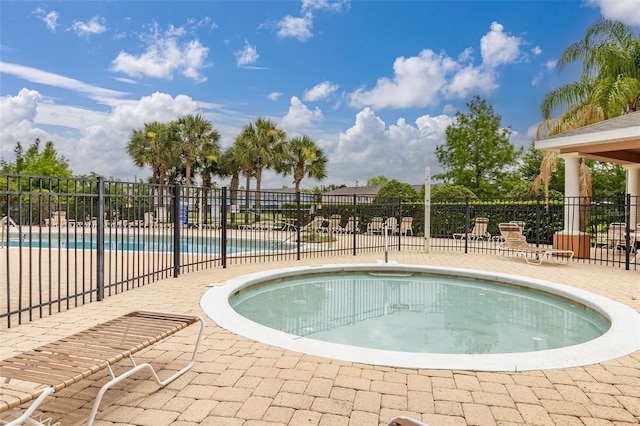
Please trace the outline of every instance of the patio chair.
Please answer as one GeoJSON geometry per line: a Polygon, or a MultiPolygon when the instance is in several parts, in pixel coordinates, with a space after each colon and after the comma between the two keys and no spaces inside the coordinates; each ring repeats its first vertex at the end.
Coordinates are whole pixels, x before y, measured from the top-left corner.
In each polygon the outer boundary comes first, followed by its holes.
{"type": "MultiPolygon", "coordinates": [[[[7,415],[15,418],[10,424],[26,424],[51,425],[51,419],[44,419],[34,413],[38,407],[47,397],[89,377],[102,370],[107,370],[112,378],[103,384],[96,396],[87,422],[88,426],[93,423],[103,396],[108,389],[142,370],[148,370],[159,386],[164,387],[191,369],[194,364],[204,329],[204,320],[197,315],[179,314],[165,312],[135,311],[77,333],[9,358],[0,361],[0,411],[3,417],[7,415]],[[200,330],[190,360],[185,360],[186,365],[177,371],[164,380],[160,379],[155,370],[148,362],[137,364],[133,355],[196,323],[200,323],[200,330]],[[128,357],[132,366],[117,376],[112,366],[128,357]],[[27,403],[31,403],[26,409],[22,410],[18,408],[27,403]]],[[[8,424],[3,420],[0,424],[8,424]]],[[[185,342],[180,340],[180,346],[185,342]]]]}
{"type": "Polygon", "coordinates": [[[67,223],[66,218],[66,211],[56,211],[52,212],[51,217],[48,221],[48,226],[53,227],[66,227],[67,223]]]}
{"type": "Polygon", "coordinates": [[[472,240],[487,239],[491,239],[491,234],[487,230],[489,223],[489,219],[480,217],[475,219],[474,226],[470,233],[454,233],[453,236],[454,239],[467,239],[472,240]]]}
{"type": "Polygon", "coordinates": [[[348,221],[345,227],[344,228],[344,232],[347,233],[355,233],[359,232],[359,218],[349,217],[348,221]]]}
{"type": "Polygon", "coordinates": [[[324,232],[325,230],[324,224],[325,220],[326,219],[322,216],[315,216],[313,220],[309,223],[301,228],[301,231],[312,232],[324,232]]]}
{"type": "Polygon", "coordinates": [[[382,233],[384,225],[384,221],[383,221],[382,217],[373,217],[370,222],[367,226],[367,233],[382,233]]]}
{"type": "Polygon", "coordinates": [[[565,250],[532,246],[526,241],[526,237],[522,233],[521,228],[515,223],[500,223],[499,228],[503,241],[499,243],[497,248],[499,253],[514,253],[517,255],[522,255],[527,263],[531,264],[540,265],[545,257],[548,257],[552,262],[560,264],[568,264],[575,254],[572,250],[565,250]]]}
{"type": "Polygon", "coordinates": [[[608,228],[605,246],[611,249],[616,250],[622,250],[626,245],[625,235],[626,233],[626,223],[611,223],[608,228]]]}
{"type": "Polygon", "coordinates": [[[398,222],[397,218],[393,217],[388,217],[385,221],[384,225],[387,233],[393,235],[397,233],[398,231],[398,222]]]}
{"type": "Polygon", "coordinates": [[[413,233],[412,226],[413,218],[411,217],[403,217],[401,220],[399,233],[406,236],[410,233],[413,237],[413,233]]]}
{"type": "Polygon", "coordinates": [[[340,233],[344,232],[344,228],[341,225],[341,215],[339,214],[333,214],[330,218],[328,226],[326,229],[326,232],[331,233],[340,233]]]}

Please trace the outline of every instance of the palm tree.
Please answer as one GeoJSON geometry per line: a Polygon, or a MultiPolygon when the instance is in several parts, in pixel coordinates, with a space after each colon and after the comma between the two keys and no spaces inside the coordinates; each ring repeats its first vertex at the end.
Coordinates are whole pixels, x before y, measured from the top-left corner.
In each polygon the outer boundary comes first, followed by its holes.
{"type": "Polygon", "coordinates": [[[152,172],[152,183],[161,184],[165,183],[167,171],[173,167],[176,167],[179,162],[178,154],[175,149],[175,145],[172,140],[172,136],[171,131],[168,125],[160,122],[145,123],[144,129],[137,129],[133,131],[127,148],[127,152],[133,160],[135,165],[139,167],[151,166],[152,172]]]}
{"type": "MultiPolygon", "coordinates": [[[[640,41],[627,26],[620,22],[602,18],[588,28],[584,38],[566,48],[559,59],[558,68],[562,70],[575,61],[582,60],[583,74],[579,81],[564,85],[548,93],[542,101],[541,109],[544,121],[538,127],[537,138],[541,139],[631,112],[636,111],[640,103],[640,41]],[[552,111],[562,107],[567,108],[559,118],[551,118],[552,111]]],[[[532,185],[532,191],[536,192],[542,183],[548,199],[549,178],[557,163],[557,153],[545,152],[541,167],[541,172],[532,185]]],[[[591,197],[591,172],[582,158],[580,164],[580,196],[591,197]]]]}
{"type": "Polygon", "coordinates": [[[326,169],[327,159],[322,149],[318,147],[312,139],[306,135],[293,138],[288,141],[286,154],[283,162],[278,168],[284,175],[293,174],[293,181],[295,185],[295,191],[300,193],[300,183],[305,176],[319,180],[321,180],[326,177],[326,169]]]}
{"type": "MultiPolygon", "coordinates": [[[[160,122],[153,122],[149,123],[145,123],[144,128],[134,130],[126,149],[136,166],[141,167],[150,166],[152,170],[152,183],[156,184],[165,185],[167,171],[176,166],[178,162],[178,155],[175,150],[175,145],[172,141],[172,134],[168,125],[160,122]]],[[[162,187],[160,187],[159,198],[162,199],[163,195],[162,187]]]]}
{"type": "Polygon", "coordinates": [[[248,221],[250,206],[250,190],[251,178],[255,176],[255,163],[252,146],[249,142],[240,135],[236,139],[233,146],[231,148],[231,154],[233,157],[233,164],[239,167],[240,172],[245,178],[245,212],[246,210],[245,218],[245,222],[248,221]]]}
{"type": "Polygon", "coordinates": [[[279,129],[274,122],[259,117],[255,122],[247,124],[243,129],[239,137],[241,142],[238,146],[237,154],[241,160],[240,162],[255,171],[256,179],[256,220],[259,221],[260,211],[260,196],[262,173],[265,168],[271,168],[279,165],[284,157],[284,143],[286,136],[284,130],[279,129]]]}
{"type": "MultiPolygon", "coordinates": [[[[208,198],[209,200],[209,192],[212,186],[212,179],[213,175],[220,174],[220,164],[221,156],[219,147],[217,144],[207,143],[202,148],[196,160],[194,168],[200,172],[202,183],[202,195],[201,204],[204,208],[205,212],[209,212],[208,198]]],[[[205,219],[209,216],[205,213],[205,219]]]]}
{"type": "Polygon", "coordinates": [[[172,124],[175,129],[181,152],[185,163],[185,169],[186,185],[190,187],[191,183],[192,167],[199,156],[219,151],[219,147],[218,143],[220,136],[218,131],[214,129],[211,123],[200,115],[195,115],[189,114],[180,118],[172,124]]]}

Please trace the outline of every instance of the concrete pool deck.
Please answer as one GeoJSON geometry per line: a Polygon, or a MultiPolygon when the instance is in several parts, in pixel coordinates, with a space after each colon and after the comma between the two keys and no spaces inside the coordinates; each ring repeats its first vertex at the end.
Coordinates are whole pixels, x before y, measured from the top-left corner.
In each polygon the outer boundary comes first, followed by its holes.
{"type": "MultiPolygon", "coordinates": [[[[284,350],[235,335],[207,319],[204,339],[194,369],[162,390],[144,374],[137,375],[108,391],[96,419],[95,425],[295,425],[383,425],[396,415],[409,415],[431,425],[634,425],[640,423],[640,351],[617,359],[582,367],[522,372],[485,372],[390,368],[327,359],[284,350]]],[[[148,309],[203,314],[199,299],[212,286],[241,275],[269,269],[313,264],[374,263],[383,256],[380,252],[355,256],[342,256],[231,266],[192,273],[161,281],[17,327],[2,332],[2,359],[137,309],[148,309]]],[[[640,311],[640,272],[575,263],[566,266],[544,263],[540,266],[529,265],[519,259],[504,261],[497,256],[451,253],[391,252],[389,258],[403,264],[433,265],[501,272],[558,282],[608,297],[640,311]]],[[[99,387],[109,379],[104,371],[68,388],[48,400],[42,407],[48,416],[67,424],[84,424],[99,387]]],[[[191,342],[196,332],[195,327],[145,352],[139,360],[156,360],[159,369],[173,370],[172,361],[188,357],[189,348],[183,348],[180,341],[191,342]]]]}

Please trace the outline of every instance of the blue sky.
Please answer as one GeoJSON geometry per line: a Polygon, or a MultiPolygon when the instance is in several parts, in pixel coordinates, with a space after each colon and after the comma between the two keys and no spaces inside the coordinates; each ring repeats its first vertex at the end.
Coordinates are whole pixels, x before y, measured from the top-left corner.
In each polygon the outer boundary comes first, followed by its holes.
{"type": "MultiPolygon", "coordinates": [[[[305,179],[303,188],[323,184],[363,185],[371,177],[382,175],[408,183],[422,183],[426,166],[435,174],[440,172],[434,147],[445,142],[444,132],[458,109],[466,113],[466,105],[475,95],[483,97],[513,130],[512,143],[526,147],[534,137],[542,98],[547,92],[578,77],[581,69],[572,66],[561,73],[554,66],[563,49],[583,37],[588,27],[602,16],[627,23],[636,33],[640,28],[640,0],[536,1],[344,1],[313,0],[293,1],[76,1],[0,1],[0,158],[12,162],[15,143],[31,144],[36,139],[53,140],[59,153],[67,158],[74,174],[96,173],[125,179],[148,177],[151,171],[135,167],[124,151],[132,131],[153,120],[168,121],[189,113],[201,113],[220,131],[222,148],[231,145],[242,126],[262,116],[273,120],[291,136],[306,134],[315,140],[329,158],[327,178],[321,182],[305,179]]],[[[262,188],[292,186],[291,178],[267,173],[262,188]]]]}

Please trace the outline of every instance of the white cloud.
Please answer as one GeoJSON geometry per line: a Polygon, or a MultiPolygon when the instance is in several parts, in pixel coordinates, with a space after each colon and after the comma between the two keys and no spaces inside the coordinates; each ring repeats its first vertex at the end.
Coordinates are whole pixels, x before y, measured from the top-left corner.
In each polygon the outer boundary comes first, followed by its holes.
{"type": "Polygon", "coordinates": [[[308,13],[301,17],[296,17],[289,15],[286,16],[276,24],[278,30],[277,34],[279,38],[287,38],[289,37],[296,38],[301,41],[304,41],[313,36],[311,29],[313,25],[312,15],[308,13]]]}
{"type": "Polygon", "coordinates": [[[542,53],[542,49],[538,46],[535,46],[535,47],[531,49],[532,54],[536,56],[541,54],[542,53]]]}
{"type": "Polygon", "coordinates": [[[24,88],[15,96],[5,96],[0,98],[0,159],[10,162],[15,156],[13,150],[15,146],[16,142],[21,142],[25,148],[29,145],[37,138],[47,139],[47,134],[45,131],[35,128],[34,123],[37,114],[38,104],[41,99],[41,95],[36,91],[24,88]]]}
{"type": "Polygon", "coordinates": [[[42,96],[36,91],[22,88],[16,97],[8,96],[0,98],[0,127],[3,128],[17,122],[24,120],[33,121],[37,112],[37,106],[42,96]]]}
{"type": "Polygon", "coordinates": [[[481,53],[484,65],[491,67],[517,62],[521,58],[520,45],[523,43],[521,39],[503,32],[504,26],[494,21],[491,25],[491,31],[481,38],[481,53]]]}
{"type": "Polygon", "coordinates": [[[280,92],[272,92],[267,95],[268,99],[269,99],[273,101],[277,101],[283,94],[280,92]]]}
{"type": "Polygon", "coordinates": [[[85,22],[79,21],[75,21],[69,29],[75,32],[79,36],[84,37],[92,35],[101,34],[106,31],[106,27],[104,24],[104,18],[100,18],[96,16],[89,20],[85,22]]]}
{"type": "Polygon", "coordinates": [[[0,73],[7,73],[28,81],[49,86],[71,90],[85,95],[92,99],[104,104],[113,105],[120,102],[120,98],[126,95],[126,93],[90,85],[83,82],[56,74],[25,66],[4,62],[0,62],[0,73]]]}
{"type": "Polygon", "coordinates": [[[325,10],[329,11],[340,12],[350,4],[350,0],[340,0],[336,1],[322,0],[302,0],[302,11],[311,10],[325,10]]]}
{"type": "Polygon", "coordinates": [[[282,119],[280,123],[283,129],[289,133],[293,133],[307,129],[314,125],[314,123],[322,120],[323,116],[321,110],[317,108],[312,111],[297,98],[298,97],[293,96],[290,101],[290,106],[287,114],[282,119]]]}
{"type": "Polygon", "coordinates": [[[587,4],[588,4],[594,7],[599,7],[602,15],[606,18],[619,21],[631,26],[640,26],[640,3],[636,0],[587,0],[587,4]]]}
{"type": "Polygon", "coordinates": [[[469,47],[462,51],[459,56],[458,54],[458,62],[461,63],[471,62],[474,60],[473,53],[473,48],[469,47]]]}
{"type": "Polygon", "coordinates": [[[437,105],[441,100],[441,96],[448,98],[465,98],[474,93],[489,95],[498,88],[496,66],[519,62],[523,57],[520,47],[523,42],[520,38],[506,34],[502,25],[494,21],[491,26],[491,30],[480,39],[482,63],[479,67],[473,64],[473,48],[466,48],[458,56],[457,61],[443,53],[436,53],[429,49],[424,49],[418,56],[396,58],[393,66],[394,74],[392,78],[384,77],[379,78],[374,88],[370,90],[360,88],[348,95],[351,106],[358,107],[370,106],[376,108],[399,108],[422,107],[437,105]]]}
{"type": "Polygon", "coordinates": [[[491,93],[499,87],[496,81],[496,75],[494,70],[482,67],[474,67],[470,65],[457,71],[453,77],[443,89],[445,96],[449,98],[458,98],[463,99],[475,93],[481,93],[487,95],[491,93]]]}
{"type": "Polygon", "coordinates": [[[58,26],[57,19],[58,21],[58,13],[55,11],[47,12],[43,9],[39,7],[32,12],[33,14],[38,16],[45,24],[50,31],[54,32],[58,26]]]}
{"type": "Polygon", "coordinates": [[[437,54],[429,49],[425,49],[417,56],[407,58],[403,57],[396,58],[393,65],[394,73],[393,79],[383,77],[378,80],[375,88],[368,91],[359,89],[350,94],[351,105],[356,107],[369,106],[377,108],[394,108],[423,107],[437,104],[439,90],[446,85],[445,73],[454,64],[450,59],[441,54],[437,54]]]}
{"type": "Polygon", "coordinates": [[[111,67],[112,71],[124,73],[132,77],[140,78],[145,76],[171,80],[176,72],[198,82],[203,82],[207,79],[201,75],[201,70],[206,66],[205,62],[207,58],[209,49],[205,47],[197,40],[193,40],[186,43],[181,43],[176,35],[178,32],[172,27],[166,34],[161,34],[156,24],[153,28],[152,35],[148,41],[148,45],[145,51],[137,55],[121,51],[112,62],[111,67]]]}
{"type": "Polygon", "coordinates": [[[311,89],[305,90],[303,98],[306,101],[312,102],[322,100],[327,98],[339,89],[339,86],[328,81],[323,82],[318,84],[311,89]]]}
{"type": "Polygon", "coordinates": [[[17,140],[29,145],[37,136],[43,140],[52,140],[58,152],[69,160],[72,169],[75,174],[86,174],[93,171],[102,175],[129,178],[136,174],[146,175],[150,172],[137,169],[128,157],[125,150],[132,130],[143,126],[145,122],[156,121],[165,122],[197,111],[197,103],[189,97],[182,95],[174,97],[164,93],[155,93],[136,100],[124,101],[109,111],[102,113],[65,105],[57,105],[51,102],[45,102],[40,94],[35,90],[22,89],[17,95],[0,98],[0,110],[2,114],[0,124],[0,156],[6,161],[12,161],[15,157],[12,151],[17,140]],[[41,126],[54,125],[54,130],[44,131],[41,126]]]}
{"type": "Polygon", "coordinates": [[[330,159],[328,166],[328,174],[334,182],[352,184],[357,181],[364,183],[368,178],[381,175],[406,183],[419,184],[423,182],[425,167],[430,167],[433,174],[441,172],[433,153],[436,145],[444,143],[446,127],[454,120],[448,116],[433,117],[426,115],[419,117],[413,126],[400,117],[395,123],[388,126],[369,108],[364,108],[356,116],[354,125],[338,135],[338,146],[327,148],[327,154],[330,159]]]}
{"type": "Polygon", "coordinates": [[[258,59],[259,55],[255,46],[252,46],[249,42],[245,40],[245,45],[243,49],[234,53],[237,60],[237,66],[240,67],[251,64],[255,63],[258,59]]]}
{"type": "Polygon", "coordinates": [[[545,68],[549,71],[556,69],[558,61],[556,60],[552,60],[548,61],[544,64],[545,68]]]}

